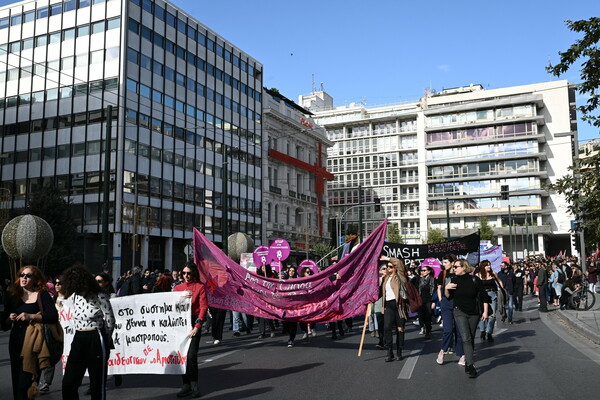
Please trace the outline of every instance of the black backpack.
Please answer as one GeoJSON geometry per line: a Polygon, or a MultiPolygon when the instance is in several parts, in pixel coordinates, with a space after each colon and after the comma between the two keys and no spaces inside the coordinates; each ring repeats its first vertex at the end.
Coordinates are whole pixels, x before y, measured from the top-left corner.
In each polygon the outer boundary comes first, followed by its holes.
{"type": "Polygon", "coordinates": [[[557,283],[559,283],[563,284],[565,281],[565,276],[563,272],[559,270],[557,270],[558,272],[557,283]]]}

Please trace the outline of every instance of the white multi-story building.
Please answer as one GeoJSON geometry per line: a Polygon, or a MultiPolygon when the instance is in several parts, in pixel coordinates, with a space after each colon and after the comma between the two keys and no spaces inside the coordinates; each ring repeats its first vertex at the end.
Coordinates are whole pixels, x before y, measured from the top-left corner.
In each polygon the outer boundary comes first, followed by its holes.
{"type": "Polygon", "coordinates": [[[262,155],[262,65],[181,10],[162,0],[40,0],[20,2],[0,8],[0,151],[2,155],[1,185],[10,193],[10,208],[25,208],[27,198],[41,185],[56,185],[73,205],[73,214],[85,239],[84,261],[93,268],[104,262],[100,254],[101,212],[103,201],[104,144],[107,139],[106,119],[108,106],[112,106],[109,212],[109,261],[116,273],[130,267],[133,261],[154,268],[172,268],[184,259],[183,248],[189,241],[194,225],[215,242],[222,242],[223,225],[227,220],[229,233],[244,232],[258,239],[262,229],[262,155]],[[223,215],[223,174],[226,165],[229,172],[228,215],[223,215]],[[226,147],[230,157],[223,159],[226,147]]]}
{"type": "MultiPolygon", "coordinates": [[[[328,137],[335,143],[329,154],[329,168],[336,178],[330,185],[330,203],[332,216],[346,214],[341,225],[358,223],[356,208],[348,213],[349,208],[358,204],[358,186],[363,187],[363,205],[379,197],[385,217],[399,225],[401,235],[408,241],[425,241],[429,229],[436,228],[446,231],[449,224],[450,236],[457,237],[472,232],[479,224],[480,217],[487,217],[506,253],[518,257],[535,252],[553,254],[570,249],[569,233],[571,217],[567,212],[563,198],[546,190],[546,185],[567,174],[577,154],[577,136],[574,87],[564,80],[485,91],[479,84],[429,94],[417,102],[403,105],[373,108],[352,105],[348,107],[332,107],[331,97],[320,92],[300,97],[300,104],[315,113],[314,120],[327,129],[328,137]],[[509,187],[509,200],[500,200],[501,186],[509,187]]],[[[373,206],[365,206],[364,230],[369,233],[384,216],[372,214],[373,206]]]]}
{"type": "Polygon", "coordinates": [[[325,130],[312,120],[310,112],[273,90],[266,89],[264,93],[263,126],[263,133],[268,139],[267,153],[263,158],[263,172],[267,174],[264,180],[263,196],[263,226],[266,232],[266,245],[276,238],[286,239],[291,244],[292,256],[297,260],[306,258],[306,253],[310,253],[312,244],[326,242],[330,239],[328,225],[327,180],[333,180],[333,175],[327,171],[327,149],[334,144],[326,138],[325,130]]]}

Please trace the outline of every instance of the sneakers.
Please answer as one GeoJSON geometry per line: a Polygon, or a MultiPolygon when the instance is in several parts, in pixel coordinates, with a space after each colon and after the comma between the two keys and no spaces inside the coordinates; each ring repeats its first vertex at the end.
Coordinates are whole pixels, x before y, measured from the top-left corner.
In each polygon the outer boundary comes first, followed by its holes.
{"type": "Polygon", "coordinates": [[[40,385],[39,388],[40,393],[44,394],[49,392],[49,388],[50,386],[46,383],[44,383],[40,385]]]}
{"type": "Polygon", "coordinates": [[[271,338],[275,337],[275,332],[271,332],[270,335],[271,338]]]}
{"type": "Polygon", "coordinates": [[[313,337],[316,337],[317,336],[317,332],[313,329],[310,333],[313,337]]]}
{"type": "Polygon", "coordinates": [[[292,348],[294,346],[294,342],[290,340],[289,342],[288,340],[287,346],[288,348],[292,348]]]}
{"type": "Polygon", "coordinates": [[[442,365],[444,362],[444,355],[445,353],[443,349],[441,350],[440,350],[436,359],[436,362],[440,365],[442,365]]]}
{"type": "Polygon", "coordinates": [[[213,341],[214,346],[215,345],[216,345],[220,344],[220,340],[216,339],[213,341]]]}
{"type": "Polygon", "coordinates": [[[378,344],[377,343],[376,348],[380,350],[385,350],[385,348],[383,344],[378,344]]]}
{"type": "Polygon", "coordinates": [[[420,330],[419,334],[421,335],[425,334],[425,329],[423,326],[420,330]]]}
{"type": "Polygon", "coordinates": [[[447,351],[444,352],[444,354],[453,354],[454,352],[452,347],[449,347],[447,351]]]}
{"type": "Polygon", "coordinates": [[[461,356],[458,362],[458,365],[462,366],[466,366],[466,362],[464,354],[463,356],[461,356]]]}
{"type": "Polygon", "coordinates": [[[308,338],[308,334],[306,333],[304,333],[302,337],[302,340],[306,340],[308,338]]]}
{"type": "Polygon", "coordinates": [[[259,339],[264,339],[265,337],[265,335],[261,334],[256,338],[259,339]]]}
{"type": "Polygon", "coordinates": [[[414,323],[412,324],[419,326],[420,324],[418,320],[416,320],[412,322],[414,323]]]}

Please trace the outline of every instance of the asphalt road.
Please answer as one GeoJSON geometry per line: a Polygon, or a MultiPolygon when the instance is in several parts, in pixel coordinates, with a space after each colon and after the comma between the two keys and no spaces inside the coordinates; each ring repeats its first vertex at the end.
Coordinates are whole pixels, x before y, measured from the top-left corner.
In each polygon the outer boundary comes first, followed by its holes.
{"type": "MultiPolygon", "coordinates": [[[[574,397],[597,398],[600,361],[600,346],[596,345],[566,328],[557,313],[540,314],[530,297],[524,313],[515,313],[515,324],[497,323],[494,344],[483,343],[476,339],[476,366],[479,372],[477,379],[468,379],[463,368],[457,365],[457,357],[448,354],[444,366],[436,364],[435,359],[440,348],[441,329],[436,325],[432,340],[425,341],[415,325],[409,324],[404,361],[384,363],[385,351],[375,349],[376,339],[367,334],[362,356],[357,356],[360,335],[358,327],[338,341],[332,341],[322,325],[318,327],[318,336],[307,341],[297,340],[294,348],[286,348],[287,337],[281,336],[258,341],[256,334],[233,338],[230,332],[226,331],[223,343],[214,347],[210,342],[210,337],[203,337],[199,355],[202,399],[283,399],[287,400],[348,399],[440,398],[449,399],[566,399],[574,397]]],[[[108,399],[174,399],[181,382],[179,376],[139,375],[124,376],[122,387],[115,388],[112,378],[108,381],[108,399]]],[[[0,392],[3,398],[10,398],[10,369],[8,357],[8,333],[0,333],[0,375],[6,378],[0,380],[0,392]]],[[[52,390],[41,399],[61,399],[60,385],[61,377],[58,371],[52,390]]],[[[81,388],[82,399],[88,398],[81,388]]]]}

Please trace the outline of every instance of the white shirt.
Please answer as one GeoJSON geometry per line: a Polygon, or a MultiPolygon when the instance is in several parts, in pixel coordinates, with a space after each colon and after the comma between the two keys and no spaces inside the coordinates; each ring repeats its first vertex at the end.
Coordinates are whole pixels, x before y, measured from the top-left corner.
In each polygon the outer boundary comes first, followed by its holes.
{"type": "Polygon", "coordinates": [[[396,300],[395,294],[391,286],[391,277],[387,279],[386,284],[386,296],[385,300],[388,301],[392,300],[396,300]]]}

